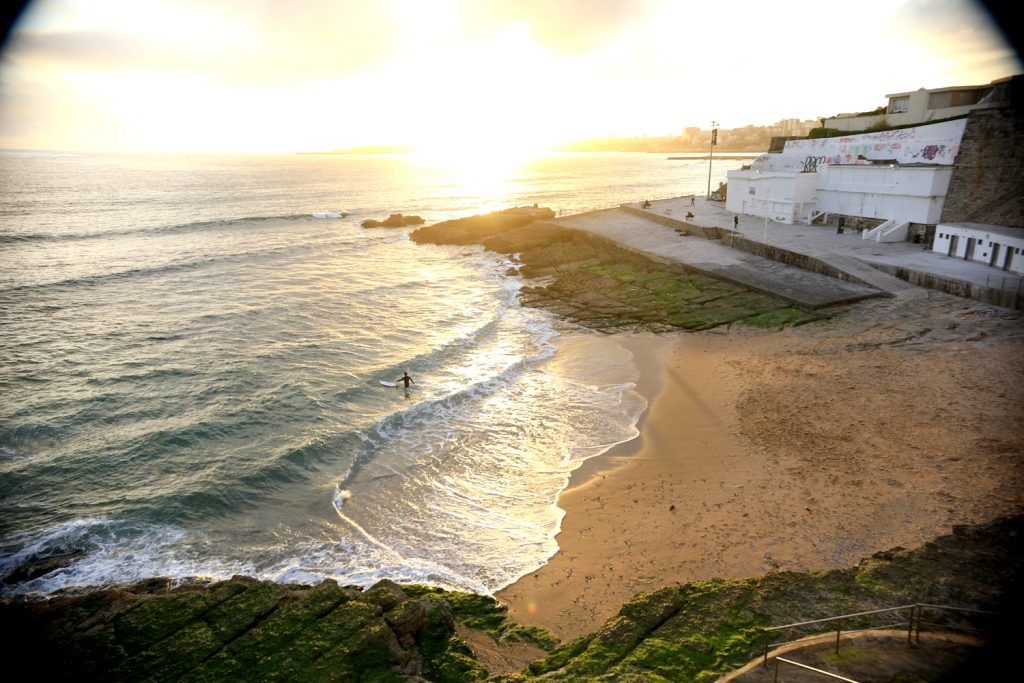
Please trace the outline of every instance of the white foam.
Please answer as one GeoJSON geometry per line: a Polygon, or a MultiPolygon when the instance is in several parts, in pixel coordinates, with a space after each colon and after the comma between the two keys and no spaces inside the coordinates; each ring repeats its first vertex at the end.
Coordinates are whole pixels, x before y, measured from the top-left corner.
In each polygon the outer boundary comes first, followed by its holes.
{"type": "Polygon", "coordinates": [[[335,494],[332,501],[336,510],[340,511],[346,502],[352,495],[350,491],[341,489],[336,487],[335,494]]]}

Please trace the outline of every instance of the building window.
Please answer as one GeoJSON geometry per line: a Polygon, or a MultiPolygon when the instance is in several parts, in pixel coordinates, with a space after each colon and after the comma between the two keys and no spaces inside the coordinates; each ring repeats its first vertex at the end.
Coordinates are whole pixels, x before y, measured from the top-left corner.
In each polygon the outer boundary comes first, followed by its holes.
{"type": "Polygon", "coordinates": [[[890,113],[899,113],[909,111],[909,97],[901,97],[899,98],[893,98],[890,102],[890,113]]]}

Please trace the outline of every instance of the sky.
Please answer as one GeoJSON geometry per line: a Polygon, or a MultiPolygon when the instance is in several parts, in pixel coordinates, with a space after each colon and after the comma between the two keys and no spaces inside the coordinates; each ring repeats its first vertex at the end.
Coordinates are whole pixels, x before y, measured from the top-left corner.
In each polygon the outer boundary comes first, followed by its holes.
{"type": "Polygon", "coordinates": [[[39,0],[28,4],[3,45],[0,60],[0,147],[112,152],[297,152],[391,144],[467,153],[484,148],[531,149],[589,137],[678,134],[686,127],[767,125],[786,118],[809,119],[871,109],[886,103],[885,94],[928,88],[983,84],[1024,71],[1019,57],[982,6],[970,0],[860,0],[855,3],[826,0],[720,0],[700,3],[681,0],[39,0]]]}

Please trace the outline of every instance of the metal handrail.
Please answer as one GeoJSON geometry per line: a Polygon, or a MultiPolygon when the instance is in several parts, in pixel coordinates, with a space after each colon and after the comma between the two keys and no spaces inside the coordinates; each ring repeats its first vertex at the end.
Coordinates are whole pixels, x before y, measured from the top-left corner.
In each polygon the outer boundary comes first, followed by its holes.
{"type": "Polygon", "coordinates": [[[830,678],[850,683],[859,683],[858,681],[848,678],[804,664],[780,657],[775,657],[776,664],[774,674],[774,683],[778,683],[779,662],[784,663],[817,673],[821,674],[830,678]]]}
{"type": "Polygon", "coordinates": [[[767,631],[780,630],[793,627],[824,623],[837,620],[895,611],[914,608],[917,604],[910,604],[897,607],[887,608],[840,615],[832,617],[793,623],[779,626],[766,627],[761,630],[767,631]]]}
{"type": "Polygon", "coordinates": [[[998,614],[997,612],[972,608],[961,607],[941,605],[935,605],[923,603],[918,603],[914,605],[919,608],[938,609],[943,610],[967,612],[994,616],[998,614]]]}
{"type": "MultiPolygon", "coordinates": [[[[835,632],[835,650],[839,653],[841,635],[844,630],[842,626],[843,620],[873,615],[900,611],[909,609],[910,613],[906,623],[908,644],[914,642],[915,634],[918,643],[922,624],[937,625],[931,622],[924,622],[921,613],[924,609],[946,610],[996,616],[996,612],[972,608],[916,603],[915,604],[860,612],[782,625],[761,628],[764,638],[764,666],[768,667],[768,657],[769,649],[793,643],[798,641],[786,641],[775,643],[768,643],[768,633],[785,629],[811,625],[838,622],[835,632]]],[[[851,633],[903,625],[901,621],[896,623],[857,629],[845,629],[846,633],[851,633]]],[[[819,637],[831,636],[831,630],[827,633],[821,633],[819,637]]]]}

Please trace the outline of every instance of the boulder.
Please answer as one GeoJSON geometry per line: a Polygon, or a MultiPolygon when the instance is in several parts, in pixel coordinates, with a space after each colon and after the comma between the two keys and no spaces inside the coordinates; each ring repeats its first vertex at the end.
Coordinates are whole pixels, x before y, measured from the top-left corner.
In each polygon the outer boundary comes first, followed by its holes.
{"type": "Polygon", "coordinates": [[[403,227],[413,225],[421,225],[425,221],[419,216],[414,215],[410,216],[406,216],[400,213],[394,213],[383,221],[368,219],[361,222],[361,227],[403,227]]]}
{"type": "Polygon", "coordinates": [[[23,563],[3,579],[3,583],[10,585],[34,579],[70,565],[85,554],[85,550],[73,550],[65,553],[43,557],[35,557],[23,563]]]}

